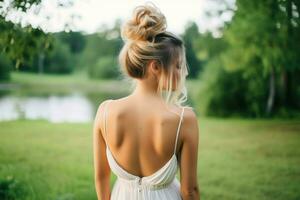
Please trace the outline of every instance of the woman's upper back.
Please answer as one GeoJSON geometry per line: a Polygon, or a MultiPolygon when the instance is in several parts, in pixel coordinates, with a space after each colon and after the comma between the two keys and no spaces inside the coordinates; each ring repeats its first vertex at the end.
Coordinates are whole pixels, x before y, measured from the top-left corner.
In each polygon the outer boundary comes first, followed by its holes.
{"type": "Polygon", "coordinates": [[[185,109],[177,107],[172,108],[168,110],[161,101],[154,99],[149,99],[146,101],[142,101],[129,96],[129,97],[116,100],[108,100],[102,103],[104,107],[103,111],[104,115],[102,122],[102,134],[110,151],[118,164],[126,171],[137,176],[142,177],[152,175],[169,161],[175,152],[179,160],[181,155],[181,148],[185,137],[190,137],[184,135],[189,133],[181,129],[188,129],[190,118],[196,117],[195,116],[192,110],[186,107],[185,109]],[[105,118],[106,120],[106,127],[105,124],[105,118]]]}

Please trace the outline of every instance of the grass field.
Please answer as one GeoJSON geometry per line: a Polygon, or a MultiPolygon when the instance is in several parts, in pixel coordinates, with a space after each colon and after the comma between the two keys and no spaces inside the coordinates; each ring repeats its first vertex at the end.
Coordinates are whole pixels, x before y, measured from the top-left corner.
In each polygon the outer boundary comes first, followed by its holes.
{"type": "Polygon", "coordinates": [[[105,92],[112,91],[115,93],[124,93],[128,92],[128,89],[130,85],[128,81],[117,79],[104,80],[94,79],[90,79],[85,73],[81,72],[74,73],[70,75],[70,74],[63,75],[55,74],[40,74],[21,72],[11,72],[11,78],[10,83],[17,85],[27,92],[30,91],[45,92],[56,92],[54,93],[63,92],[69,92],[73,90],[79,90],[82,92],[105,92]],[[124,87],[120,87],[120,80],[124,87]]]}
{"type": "MultiPolygon", "coordinates": [[[[246,199],[253,200],[296,200],[300,199],[300,121],[266,120],[222,119],[206,118],[199,118],[200,136],[198,178],[201,192],[202,200],[242,200],[246,199]]],[[[0,185],[3,189],[5,184],[11,185],[11,188],[6,190],[11,196],[15,195],[20,199],[44,200],[48,199],[63,200],[83,200],[96,199],[93,176],[92,145],[92,124],[53,124],[43,121],[25,121],[0,122],[0,185]]],[[[111,183],[115,182],[113,176],[111,183]]]]}

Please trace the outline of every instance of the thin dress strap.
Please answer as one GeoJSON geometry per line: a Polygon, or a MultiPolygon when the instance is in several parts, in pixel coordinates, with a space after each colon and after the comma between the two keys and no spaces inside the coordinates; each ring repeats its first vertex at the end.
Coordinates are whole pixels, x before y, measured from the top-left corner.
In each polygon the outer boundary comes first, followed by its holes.
{"type": "Polygon", "coordinates": [[[176,136],[175,145],[174,150],[174,154],[176,154],[176,150],[178,138],[179,133],[182,121],[183,117],[184,109],[186,107],[183,107],[182,110],[180,117],[179,125],[178,126],[176,136]]]}
{"type": "Polygon", "coordinates": [[[107,127],[106,123],[107,124],[106,120],[107,122],[107,117],[108,107],[109,103],[113,100],[107,100],[109,101],[105,104],[104,119],[104,131],[106,146],[107,144],[107,131],[106,128],[107,130],[106,125],[107,127]]]}

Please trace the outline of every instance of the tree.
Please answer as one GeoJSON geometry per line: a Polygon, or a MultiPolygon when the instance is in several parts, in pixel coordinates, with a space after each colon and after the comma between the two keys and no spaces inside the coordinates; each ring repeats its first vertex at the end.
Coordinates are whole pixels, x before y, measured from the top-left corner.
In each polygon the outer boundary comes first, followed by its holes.
{"type": "Polygon", "coordinates": [[[300,47],[296,41],[300,41],[299,12],[299,2],[295,0],[270,0],[260,1],[258,0],[248,1],[236,0],[236,10],[231,22],[227,23],[223,30],[223,38],[226,48],[218,54],[205,65],[205,77],[201,75],[201,79],[210,79],[205,83],[206,91],[210,91],[209,99],[207,103],[208,110],[217,109],[226,111],[226,113],[235,112],[241,113],[244,112],[248,115],[257,117],[262,116],[271,116],[275,114],[289,113],[285,111],[299,110],[300,106],[300,72],[299,57],[300,47]],[[231,106],[230,102],[236,102],[236,106],[231,106]],[[237,83],[240,89],[235,89],[237,83]],[[227,112],[228,106],[232,111],[227,112]],[[216,71],[214,75],[209,74],[214,71],[216,71]],[[243,105],[243,108],[237,105],[243,105]]]}
{"type": "MultiPolygon", "coordinates": [[[[41,7],[41,0],[13,0],[11,1],[6,1],[5,6],[0,8],[0,43],[1,53],[6,55],[14,64],[17,70],[21,64],[25,65],[32,61],[35,54],[40,53],[42,59],[45,52],[49,50],[52,41],[51,34],[44,32],[40,27],[34,28],[29,24],[26,26],[22,26],[17,22],[6,21],[6,16],[10,13],[17,11],[25,13],[30,9],[34,7],[41,7]]],[[[63,7],[72,5],[72,1],[65,1],[63,2],[57,1],[58,7],[63,7]]]]}
{"type": "Polygon", "coordinates": [[[198,29],[197,24],[193,22],[189,22],[186,26],[186,28],[182,36],[185,44],[186,52],[186,58],[188,63],[189,69],[189,78],[196,78],[201,70],[201,64],[196,55],[195,48],[195,42],[198,38],[199,37],[199,33],[198,29]]]}
{"type": "Polygon", "coordinates": [[[97,33],[89,34],[90,35],[85,35],[86,39],[86,46],[82,53],[79,57],[79,62],[81,66],[86,68],[87,69],[96,65],[97,62],[103,57],[112,57],[116,60],[123,44],[123,42],[120,35],[120,22],[121,21],[117,20],[112,28],[102,27],[98,31],[97,33]]]}
{"type": "Polygon", "coordinates": [[[299,45],[295,45],[295,41],[300,41],[299,22],[298,15],[291,15],[292,5],[296,5],[296,1],[290,0],[281,1],[277,0],[269,0],[261,1],[257,0],[251,1],[243,1],[239,0],[236,2],[237,10],[232,21],[224,33],[230,47],[224,56],[223,55],[225,67],[232,69],[237,68],[244,68],[247,72],[251,73],[251,68],[258,67],[262,67],[262,78],[268,77],[269,81],[268,88],[264,88],[268,91],[268,96],[266,100],[265,107],[266,114],[270,115],[274,109],[277,93],[279,92],[278,83],[283,88],[282,97],[286,103],[288,93],[287,86],[287,73],[294,73],[299,67],[299,45]],[[279,82],[280,76],[283,76],[283,82],[279,82]],[[291,25],[294,20],[295,24],[291,25]]]}

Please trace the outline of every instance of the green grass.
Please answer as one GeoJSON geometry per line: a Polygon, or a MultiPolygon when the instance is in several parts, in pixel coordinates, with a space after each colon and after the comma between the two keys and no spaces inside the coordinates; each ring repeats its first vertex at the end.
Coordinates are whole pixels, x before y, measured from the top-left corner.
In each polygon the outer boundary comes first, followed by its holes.
{"type": "Polygon", "coordinates": [[[266,120],[255,120],[229,119],[227,120],[215,119],[200,121],[202,129],[199,162],[199,178],[204,199],[252,199],[293,200],[300,199],[300,151],[299,147],[300,143],[300,125],[299,121],[266,120]]]}
{"type": "MultiPolygon", "coordinates": [[[[295,120],[291,121],[275,120],[252,120],[230,119],[199,118],[200,135],[198,177],[201,193],[203,200],[236,200],[240,199],[259,200],[269,199],[274,200],[295,200],[300,199],[300,122],[295,120]]],[[[0,122],[0,178],[2,179],[8,176],[13,176],[20,184],[20,188],[25,191],[22,199],[96,199],[93,178],[92,145],[92,124],[75,124],[71,123],[53,124],[43,121],[25,121],[0,122]]]]}
{"type": "Polygon", "coordinates": [[[1,139],[0,144],[0,177],[11,176],[22,182],[28,193],[29,199],[58,199],[64,195],[71,194],[74,198],[70,199],[95,199],[92,176],[92,166],[91,128],[89,124],[82,125],[78,124],[52,124],[42,121],[18,121],[14,122],[2,122],[0,135],[1,139]]]}
{"type": "Polygon", "coordinates": [[[62,92],[69,92],[74,90],[78,91],[87,92],[109,92],[114,91],[114,93],[123,93],[128,92],[129,84],[127,81],[118,79],[104,80],[90,79],[85,73],[81,72],[70,74],[65,75],[53,74],[41,74],[22,72],[11,72],[11,79],[9,83],[17,85],[23,89],[27,91],[33,91],[40,92],[38,91],[55,92],[55,93],[62,92]],[[120,87],[120,83],[124,87],[120,87]]]}

